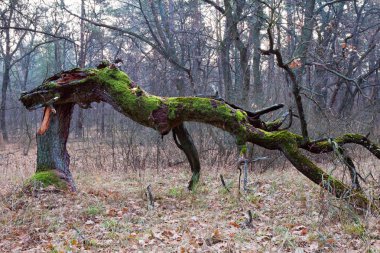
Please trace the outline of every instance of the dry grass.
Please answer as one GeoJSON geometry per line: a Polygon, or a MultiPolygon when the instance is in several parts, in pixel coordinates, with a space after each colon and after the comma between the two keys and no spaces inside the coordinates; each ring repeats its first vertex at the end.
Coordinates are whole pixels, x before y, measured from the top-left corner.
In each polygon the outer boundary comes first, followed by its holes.
{"type": "Polygon", "coordinates": [[[322,191],[293,169],[270,169],[263,173],[252,172],[250,179],[252,192],[240,196],[236,194],[237,174],[232,168],[226,168],[217,172],[215,167],[203,168],[201,183],[194,193],[187,192],[186,188],[190,175],[187,164],[181,164],[176,167],[166,168],[160,166],[158,172],[153,164],[145,164],[145,169],[113,170],[108,154],[98,146],[92,148],[103,152],[91,153],[87,146],[83,147],[76,144],[71,149],[74,175],[78,186],[78,193],[74,194],[46,190],[28,194],[21,191],[22,182],[32,174],[34,169],[35,149],[27,156],[22,156],[16,145],[8,147],[1,152],[0,169],[1,196],[0,207],[0,252],[184,252],[364,252],[380,252],[380,218],[369,214],[361,216],[352,213],[346,205],[322,191]],[[155,200],[155,210],[148,210],[145,187],[151,183],[155,200]],[[226,192],[219,182],[219,173],[223,174],[233,193],[226,192]],[[243,227],[248,209],[253,212],[252,228],[243,227]],[[95,169],[100,163],[103,169],[95,169]]]}

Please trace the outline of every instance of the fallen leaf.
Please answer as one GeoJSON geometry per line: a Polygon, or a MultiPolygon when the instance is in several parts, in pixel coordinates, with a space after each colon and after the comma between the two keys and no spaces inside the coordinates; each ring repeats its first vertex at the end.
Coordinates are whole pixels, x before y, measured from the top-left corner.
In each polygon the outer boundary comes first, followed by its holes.
{"type": "Polygon", "coordinates": [[[108,211],[106,212],[108,216],[113,217],[115,217],[117,215],[117,211],[114,209],[108,209],[110,210],[106,210],[108,211]]]}
{"type": "Polygon", "coordinates": [[[229,224],[230,225],[234,227],[238,228],[241,226],[234,221],[230,221],[229,224]]]}

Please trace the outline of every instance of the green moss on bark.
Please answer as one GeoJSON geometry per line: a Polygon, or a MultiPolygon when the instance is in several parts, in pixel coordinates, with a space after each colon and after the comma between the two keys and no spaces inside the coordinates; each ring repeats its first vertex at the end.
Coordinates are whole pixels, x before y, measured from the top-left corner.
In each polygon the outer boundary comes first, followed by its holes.
{"type": "Polygon", "coordinates": [[[274,121],[266,122],[265,125],[269,132],[270,131],[277,130],[282,124],[283,122],[281,118],[275,120],[274,121]]]}
{"type": "MultiPolygon", "coordinates": [[[[282,151],[288,159],[298,170],[315,183],[321,186],[337,197],[348,201],[352,206],[356,208],[366,209],[370,206],[370,202],[363,192],[357,190],[353,190],[348,186],[341,181],[332,176],[332,175],[325,172],[311,161],[305,156],[301,153],[297,146],[296,142],[292,142],[284,143],[281,146],[282,151]]],[[[375,212],[379,213],[379,208],[372,204],[371,209],[375,212]]]]}
{"type": "Polygon", "coordinates": [[[149,94],[144,91],[137,85],[130,85],[133,84],[127,74],[117,69],[104,68],[99,70],[92,70],[98,72],[93,77],[89,77],[89,82],[100,83],[116,105],[120,107],[124,114],[141,123],[148,126],[153,126],[150,117],[151,113],[161,107],[162,103],[162,98],[149,94]]]}
{"type": "Polygon", "coordinates": [[[240,156],[243,156],[247,154],[248,148],[247,150],[247,145],[245,144],[246,145],[242,145],[239,147],[240,151],[240,156]]]}
{"type": "Polygon", "coordinates": [[[247,113],[241,110],[237,109],[236,112],[236,117],[238,121],[238,122],[242,122],[247,119],[247,113]]]}

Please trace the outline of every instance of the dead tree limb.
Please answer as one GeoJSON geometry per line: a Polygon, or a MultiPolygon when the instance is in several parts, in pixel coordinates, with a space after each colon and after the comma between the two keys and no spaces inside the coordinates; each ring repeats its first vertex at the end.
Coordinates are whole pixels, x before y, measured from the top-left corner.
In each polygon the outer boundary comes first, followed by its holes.
{"type": "Polygon", "coordinates": [[[290,78],[292,85],[292,92],[296,103],[297,111],[299,115],[301,126],[302,135],[305,143],[309,140],[309,137],[307,125],[306,118],[303,106],[302,99],[300,92],[301,88],[300,89],[299,81],[296,74],[289,65],[289,63],[285,63],[282,55],[279,49],[274,49],[274,42],[271,27],[268,27],[267,32],[268,37],[269,41],[269,49],[265,50],[261,48],[261,53],[264,55],[275,55],[277,60],[277,64],[280,68],[284,69],[290,78]]]}
{"type": "MultiPolygon", "coordinates": [[[[236,138],[237,145],[244,146],[248,142],[270,150],[278,150],[282,152],[295,168],[315,183],[321,186],[339,198],[343,198],[359,208],[366,208],[371,205],[372,210],[379,210],[377,206],[370,202],[363,192],[352,188],[330,175],[310,161],[299,149],[303,149],[315,153],[333,152],[333,146],[328,140],[306,141],[304,137],[286,130],[276,131],[270,131],[259,117],[253,120],[249,116],[249,112],[241,109],[235,109],[225,102],[213,99],[193,97],[161,97],[149,94],[134,82],[123,72],[114,67],[106,67],[101,69],[75,69],[61,73],[49,79],[37,88],[23,94],[20,99],[26,108],[31,109],[40,106],[54,106],[57,110],[57,114],[51,116],[49,128],[41,137],[50,136],[60,136],[58,148],[55,142],[38,143],[37,164],[37,174],[42,172],[40,158],[44,152],[57,148],[57,152],[51,153],[53,161],[56,158],[62,159],[61,151],[65,151],[69,124],[66,119],[71,117],[72,110],[59,111],[60,106],[69,106],[75,103],[88,104],[103,101],[112,105],[115,109],[131,119],[144,126],[154,129],[163,135],[168,133],[175,128],[176,134],[179,140],[178,128],[186,121],[202,122],[221,129],[230,133],[236,138]],[[65,125],[60,124],[64,121],[65,125]]],[[[340,145],[353,143],[363,146],[380,159],[380,147],[372,142],[365,136],[357,134],[346,134],[340,137],[331,138],[340,145]]],[[[56,171],[61,172],[61,168],[54,163],[46,163],[42,171],[56,171]]],[[[184,144],[180,143],[183,149],[184,144]]]]}
{"type": "Polygon", "coordinates": [[[358,173],[352,159],[348,156],[346,150],[341,146],[340,146],[334,141],[330,139],[330,142],[336,155],[341,162],[348,168],[351,179],[351,184],[353,189],[358,190],[362,190],[359,181],[359,177],[362,179],[361,175],[358,173]]]}

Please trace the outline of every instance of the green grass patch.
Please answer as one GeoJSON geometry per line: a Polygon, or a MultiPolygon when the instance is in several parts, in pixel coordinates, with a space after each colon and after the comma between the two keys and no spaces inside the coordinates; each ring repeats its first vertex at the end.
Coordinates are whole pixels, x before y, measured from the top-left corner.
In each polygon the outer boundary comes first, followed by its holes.
{"type": "Polygon", "coordinates": [[[116,232],[121,228],[119,223],[117,223],[119,222],[113,219],[106,219],[102,224],[103,227],[110,232],[116,233],[114,232],[116,232]]]}
{"type": "Polygon", "coordinates": [[[364,237],[366,233],[366,229],[364,225],[363,224],[359,222],[360,223],[355,223],[343,224],[343,230],[347,233],[353,236],[362,238],[364,237]]]}
{"type": "Polygon", "coordinates": [[[184,189],[179,187],[173,187],[168,190],[168,195],[171,197],[176,198],[180,198],[184,196],[184,189]]]}
{"type": "Polygon", "coordinates": [[[100,215],[104,214],[105,210],[104,206],[100,204],[94,204],[96,205],[91,205],[87,207],[85,211],[85,215],[92,217],[99,215],[100,215]]]}

